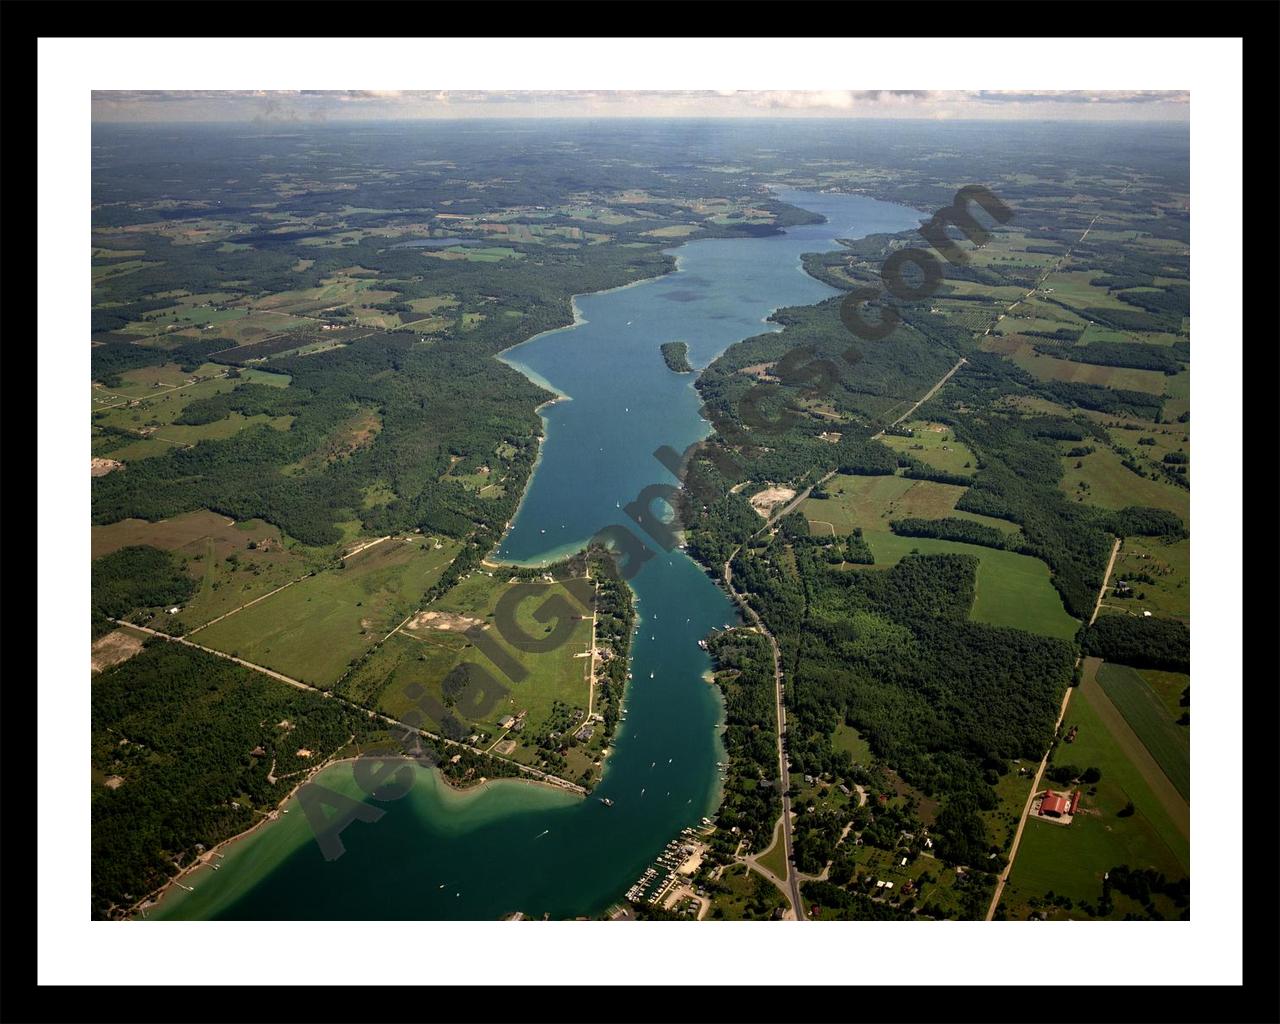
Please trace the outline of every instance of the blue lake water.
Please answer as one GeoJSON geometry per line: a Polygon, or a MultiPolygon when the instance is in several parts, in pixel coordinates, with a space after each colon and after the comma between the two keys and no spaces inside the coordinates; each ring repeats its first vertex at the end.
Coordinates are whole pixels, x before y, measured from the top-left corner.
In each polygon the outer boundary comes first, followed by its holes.
{"type": "MultiPolygon", "coordinates": [[[[826,223],[792,228],[779,237],[695,240],[675,248],[678,272],[621,289],[577,297],[578,324],[540,335],[507,351],[502,359],[569,398],[543,407],[546,435],[538,468],[497,557],[532,565],[577,550],[608,523],[628,527],[657,552],[632,581],[640,617],[625,711],[596,796],[612,798],[613,807],[520,782],[498,781],[473,794],[455,794],[424,768],[410,796],[388,805],[380,822],[350,825],[342,834],[346,854],[326,863],[296,811],[232,848],[216,876],[205,870],[193,882],[198,892],[173,894],[154,916],[258,919],[493,919],[513,911],[561,918],[598,913],[619,897],[682,827],[697,824],[718,802],[720,698],[705,680],[710,660],[696,644],[712,628],[739,621],[728,597],[680,550],[662,551],[620,510],[651,484],[676,481],[652,453],[664,444],[680,452],[709,432],[690,375],[668,371],[659,349],[665,341],[686,341],[690,363],[700,369],[737,340],[777,328],[764,319],[779,306],[814,304],[835,292],[802,271],[800,254],[838,248],[834,240],[909,229],[919,223],[918,211],[862,197],[782,191],[780,199],[824,215],[826,223]]],[[[358,796],[349,767],[338,765],[320,778],[326,784],[358,796]]]]}

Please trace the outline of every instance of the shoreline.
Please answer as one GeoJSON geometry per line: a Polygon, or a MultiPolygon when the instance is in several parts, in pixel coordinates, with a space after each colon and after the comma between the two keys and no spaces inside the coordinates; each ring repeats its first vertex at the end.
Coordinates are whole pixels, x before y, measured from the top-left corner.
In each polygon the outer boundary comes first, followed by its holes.
{"type": "MultiPolygon", "coordinates": [[[[508,353],[552,334],[573,329],[590,323],[577,303],[579,298],[606,294],[632,288],[680,272],[679,258],[675,256],[675,265],[663,273],[610,288],[588,293],[576,293],[569,297],[573,318],[571,323],[542,331],[498,351],[493,358],[525,376],[531,383],[553,393],[553,397],[537,405],[534,410],[542,420],[542,433],[538,445],[538,452],[519,500],[510,520],[495,545],[492,554],[502,546],[518,519],[542,458],[543,448],[548,438],[549,422],[542,410],[561,401],[572,401],[573,397],[536,372],[513,358],[508,358],[508,353]]],[[[487,554],[485,558],[495,564],[523,568],[536,568],[537,566],[511,561],[507,562],[492,560],[487,554]]],[[[673,250],[661,250],[664,256],[673,250]]]]}
{"type": "Polygon", "coordinates": [[[248,838],[264,826],[279,821],[285,805],[304,786],[326,771],[363,759],[398,758],[434,773],[450,796],[478,795],[498,783],[518,783],[574,795],[584,801],[588,798],[556,784],[521,776],[489,778],[465,787],[456,786],[436,765],[424,766],[407,755],[385,754],[357,754],[351,756],[335,757],[308,770],[308,774],[282,797],[269,811],[259,812],[262,816],[248,828],[222,840],[198,856],[195,861],[181,870],[156,889],[132,905],[120,920],[128,922],[146,920],[138,916],[144,911],[158,907],[186,877],[211,866],[215,857],[221,857],[223,851],[248,838]]]}
{"type": "MultiPolygon", "coordinates": [[[[518,503],[503,533],[483,562],[493,567],[534,568],[539,566],[499,559],[495,557],[519,517],[542,460],[544,446],[549,436],[549,424],[544,412],[547,407],[563,401],[572,401],[573,397],[508,355],[514,351],[541,338],[590,323],[577,303],[580,297],[606,294],[661,280],[684,271],[684,255],[679,251],[694,241],[728,241],[732,239],[687,239],[661,253],[672,258],[672,265],[659,274],[594,292],[573,294],[570,298],[573,319],[571,323],[542,331],[494,353],[494,358],[525,376],[530,381],[553,395],[533,408],[542,419],[543,430],[538,442],[538,451],[518,503]]],[[[325,771],[370,755],[356,755],[332,759],[316,766],[267,812],[245,830],[222,840],[147,896],[133,905],[124,919],[136,921],[139,911],[159,906],[176,885],[209,864],[223,851],[254,834],[262,826],[279,819],[285,804],[304,786],[325,771]]],[[[431,766],[446,791],[455,796],[479,794],[496,782],[516,782],[569,792],[559,785],[522,776],[489,779],[464,787],[456,787],[437,766],[431,766]]],[[[723,743],[725,716],[723,694],[710,677],[713,669],[701,675],[701,681],[713,687],[719,707],[713,741],[719,758],[728,758],[723,743]]],[[[620,721],[603,758],[599,782],[603,781],[612,761],[612,756],[625,731],[625,723],[620,721]]],[[[726,779],[715,772],[708,813],[722,802],[726,779]]],[[[644,623],[639,597],[631,583],[627,581],[635,609],[635,627],[644,623]]],[[[781,325],[769,325],[769,318],[782,306],[774,306],[759,321],[767,326],[765,333],[778,333],[783,329],[781,325]]],[[[580,543],[571,550],[547,557],[554,561],[586,549],[587,542],[580,543]]],[[[706,366],[691,371],[687,385],[696,389],[696,383],[706,366]]],[[[632,687],[629,679],[620,698],[619,707],[625,706],[632,687]]],[[[701,571],[706,568],[682,550],[683,555],[701,571]]],[[[707,436],[714,432],[711,423],[704,421],[707,436]]],[[[812,278],[800,261],[796,269],[812,278]]],[[[746,339],[742,338],[726,347],[725,351],[746,339]]],[[[633,652],[628,659],[629,670],[634,658],[633,652]]],[[[779,237],[785,237],[789,230],[784,228],[779,237]]],[[[414,759],[399,755],[409,763],[414,759]]],[[[723,350],[711,362],[723,355],[723,350]]]]}

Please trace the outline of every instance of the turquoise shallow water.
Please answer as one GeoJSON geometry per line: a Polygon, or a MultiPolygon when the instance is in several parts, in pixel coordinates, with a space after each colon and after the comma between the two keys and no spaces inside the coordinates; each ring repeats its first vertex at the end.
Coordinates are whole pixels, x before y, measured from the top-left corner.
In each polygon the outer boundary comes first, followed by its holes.
{"type": "MultiPolygon", "coordinates": [[[[533,338],[505,353],[504,360],[569,397],[544,408],[546,435],[539,466],[497,557],[534,564],[579,548],[601,528],[613,522],[628,527],[657,552],[633,580],[640,618],[623,723],[595,795],[613,799],[613,807],[520,782],[496,782],[473,794],[454,794],[429,771],[419,769],[410,795],[388,804],[379,822],[351,824],[342,834],[344,856],[325,862],[293,799],[290,814],[233,847],[217,873],[202,870],[193,881],[195,893],[176,892],[154,916],[254,919],[491,919],[516,910],[559,918],[598,913],[619,897],[679,830],[711,813],[717,801],[719,697],[703,679],[710,662],[697,643],[710,629],[738,619],[726,595],[680,551],[663,552],[620,510],[648,485],[676,481],[652,453],[663,444],[680,451],[708,433],[691,375],[668,371],[658,348],[666,341],[687,341],[690,362],[700,369],[736,340],[776,328],[763,321],[775,307],[815,303],[835,293],[802,271],[800,254],[837,248],[833,239],[908,229],[920,221],[917,211],[861,197],[782,191],[779,198],[827,217],[827,223],[790,229],[781,237],[691,241],[674,249],[678,272],[622,289],[576,298],[581,323],[533,338]]],[[[345,765],[323,773],[320,782],[353,796],[362,796],[345,765]]]]}

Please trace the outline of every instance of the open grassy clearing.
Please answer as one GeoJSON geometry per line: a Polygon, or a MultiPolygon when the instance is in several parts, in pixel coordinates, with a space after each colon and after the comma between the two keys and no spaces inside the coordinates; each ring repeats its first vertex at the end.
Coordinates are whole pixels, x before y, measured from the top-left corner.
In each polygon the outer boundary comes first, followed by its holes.
{"type": "Polygon", "coordinates": [[[1036,765],[1029,763],[1015,765],[1014,769],[1001,776],[994,788],[997,796],[997,807],[988,811],[980,811],[979,815],[986,825],[991,839],[1006,856],[1031,788],[1036,765]],[[1027,769],[1028,775],[1020,775],[1016,772],[1019,767],[1027,769]]]}
{"type": "Polygon", "coordinates": [[[1161,699],[1139,672],[1127,666],[1105,662],[1098,668],[1097,679],[1103,691],[1115,706],[1184,799],[1190,799],[1189,735],[1187,727],[1179,726],[1161,699]]]}
{"type": "Polygon", "coordinates": [[[1042,291],[1075,310],[1082,311],[1088,308],[1099,308],[1131,311],[1135,308],[1116,297],[1104,287],[1091,285],[1090,280],[1101,276],[1097,270],[1073,270],[1067,269],[1056,271],[1048,275],[1043,284],[1042,291]]]}
{"type": "Polygon", "coordinates": [[[887,446],[944,472],[967,476],[975,475],[977,459],[971,450],[955,439],[953,430],[943,424],[920,420],[916,420],[900,425],[913,431],[915,436],[905,437],[887,434],[881,439],[887,446]]]}
{"type": "Polygon", "coordinates": [[[1060,596],[1051,584],[1048,566],[1038,559],[1008,551],[930,538],[901,537],[887,532],[865,531],[864,536],[875,558],[875,567],[858,567],[858,571],[870,571],[893,564],[914,551],[924,554],[947,553],[971,554],[979,558],[971,620],[993,625],[1012,627],[1069,640],[1073,638],[1080,623],[1066,612],[1060,596]]]}
{"type": "Polygon", "coordinates": [[[706,919],[713,920],[762,920],[771,918],[776,907],[785,906],[786,900],[771,882],[741,864],[732,864],[725,867],[717,882],[725,891],[713,891],[711,903],[706,919]]]}
{"type": "Polygon", "coordinates": [[[1175,722],[1188,709],[1182,702],[1183,694],[1189,690],[1190,678],[1188,674],[1184,673],[1143,668],[1138,672],[1152,689],[1175,722]]]}
{"type": "Polygon", "coordinates": [[[832,747],[836,750],[842,750],[848,752],[854,764],[869,765],[872,757],[870,745],[854,727],[841,723],[831,736],[832,747]]]}
{"type": "Polygon", "coordinates": [[[1099,448],[1090,454],[1079,458],[1064,458],[1064,475],[1060,481],[1061,489],[1074,499],[1106,509],[1119,509],[1129,506],[1147,506],[1165,509],[1178,515],[1184,522],[1189,522],[1190,491],[1171,482],[1139,476],[1124,465],[1120,456],[1110,449],[1099,448]]]}
{"type": "Polygon", "coordinates": [[[808,498],[799,506],[817,537],[829,531],[822,523],[830,524],[836,534],[849,534],[854,528],[885,531],[892,520],[913,517],[931,519],[954,517],[970,520],[1010,533],[1018,532],[1016,524],[982,515],[957,511],[953,508],[966,489],[962,486],[912,479],[897,475],[869,476],[853,476],[837,475],[825,485],[829,498],[808,498]]]}
{"type": "MultiPolygon", "coordinates": [[[[268,548],[277,546],[283,541],[277,528],[257,519],[237,523],[229,518],[208,510],[198,510],[155,523],[139,519],[128,519],[107,525],[98,525],[91,528],[91,556],[96,559],[126,546],[144,544],[167,550],[178,551],[190,547],[193,553],[203,549],[193,546],[210,539],[217,545],[216,554],[220,557],[245,548],[250,539],[269,540],[268,548]]],[[[310,549],[298,548],[300,553],[310,549]]]]}
{"type": "Polygon", "coordinates": [[[266,666],[309,684],[326,688],[334,685],[352,662],[379,641],[413,611],[458,550],[457,541],[443,540],[437,548],[430,537],[393,537],[346,560],[344,568],[328,569],[200,631],[199,643],[266,666]]]}
{"type": "Polygon", "coordinates": [[[149,436],[120,447],[110,447],[109,452],[112,458],[128,463],[162,454],[176,447],[187,447],[206,440],[216,440],[228,438],[244,429],[264,424],[278,430],[288,430],[294,420],[291,415],[272,417],[262,414],[246,417],[238,413],[231,413],[226,417],[212,423],[195,426],[166,424],[141,429],[154,431],[149,436]]]}
{"type": "Polygon", "coordinates": [[[125,463],[169,451],[172,447],[192,445],[204,440],[225,438],[256,424],[268,424],[276,429],[287,430],[292,424],[293,416],[242,415],[237,412],[208,424],[186,425],[174,423],[191,401],[231,391],[245,383],[288,384],[288,376],[246,370],[238,380],[225,377],[226,368],[206,363],[198,373],[177,377],[169,367],[151,368],[132,372],[120,389],[94,388],[95,411],[92,422],[94,426],[125,430],[138,435],[138,441],[122,443],[120,438],[95,433],[94,454],[109,454],[125,463]],[[195,383],[188,383],[201,375],[210,378],[195,383]]]}
{"type": "MultiPolygon", "coordinates": [[[[515,609],[515,623],[526,637],[545,642],[559,622],[539,622],[533,616],[550,601],[552,610],[563,600],[572,608],[563,638],[544,651],[524,651],[512,645],[495,624],[496,605],[514,586],[504,574],[476,571],[422,611],[343,682],[339,692],[365,704],[376,705],[396,718],[418,709],[428,730],[445,731],[439,711],[448,707],[465,728],[483,737],[499,739],[508,731],[498,724],[503,718],[525,716],[522,727],[497,751],[522,763],[539,764],[544,757],[535,744],[538,737],[551,729],[560,732],[580,724],[588,706],[590,658],[581,656],[591,647],[591,617],[563,583],[536,583],[515,609]],[[484,627],[490,641],[529,674],[516,680],[464,634],[476,626],[484,627]],[[472,682],[460,694],[446,692],[445,680],[461,665],[475,666],[483,672],[467,673],[472,682]],[[504,690],[493,702],[481,697],[488,676],[504,690]]],[[[576,767],[575,776],[591,764],[590,758],[576,767]]]]}
{"type": "Polygon", "coordinates": [[[278,528],[259,519],[237,522],[205,509],[156,523],[133,519],[91,528],[91,551],[95,559],[129,545],[147,545],[175,552],[184,560],[187,569],[199,586],[178,613],[172,616],[163,608],[143,609],[133,618],[140,623],[178,636],[325,565],[326,553],[296,545],[287,545],[278,528]]]}
{"type": "Polygon", "coordinates": [[[980,346],[982,350],[1004,355],[1017,365],[1039,379],[1077,382],[1118,389],[1134,390],[1159,395],[1165,393],[1171,378],[1159,371],[1097,365],[1069,360],[1036,351],[1035,344],[1045,344],[1045,340],[1010,332],[984,338],[980,346]]]}
{"type": "Polygon", "coordinates": [[[769,849],[757,857],[757,861],[781,880],[785,881],[788,877],[791,866],[787,861],[785,855],[785,847],[782,836],[782,831],[780,827],[775,829],[775,839],[769,849]]]}

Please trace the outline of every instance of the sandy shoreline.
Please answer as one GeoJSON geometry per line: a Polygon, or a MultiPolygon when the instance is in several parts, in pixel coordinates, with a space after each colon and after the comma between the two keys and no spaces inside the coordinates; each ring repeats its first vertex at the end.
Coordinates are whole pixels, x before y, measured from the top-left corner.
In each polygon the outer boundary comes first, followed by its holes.
{"type": "MultiPolygon", "coordinates": [[[[264,826],[278,820],[286,804],[300,789],[325,771],[363,759],[399,758],[408,763],[416,763],[416,759],[403,755],[389,754],[362,754],[332,759],[314,767],[268,812],[259,812],[263,816],[248,828],[217,843],[151,893],[131,906],[122,920],[128,921],[137,920],[140,913],[158,906],[177,884],[205,867],[209,867],[214,859],[264,826]]],[[[558,785],[521,776],[490,778],[468,786],[457,786],[435,766],[430,766],[449,793],[456,796],[478,795],[498,783],[514,783],[547,788],[558,792],[569,793],[574,792],[558,785]]],[[[574,793],[582,799],[587,797],[574,793]]]]}

